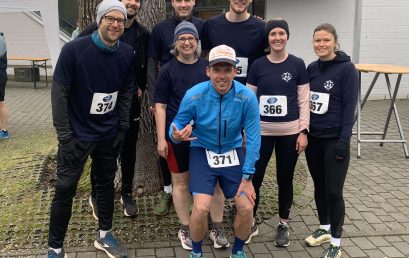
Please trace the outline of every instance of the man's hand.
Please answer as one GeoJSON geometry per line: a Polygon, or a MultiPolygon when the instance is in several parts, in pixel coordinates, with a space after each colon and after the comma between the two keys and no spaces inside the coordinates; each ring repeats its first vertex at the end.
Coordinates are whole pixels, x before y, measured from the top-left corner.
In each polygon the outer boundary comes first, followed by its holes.
{"type": "Polygon", "coordinates": [[[167,140],[159,140],[157,145],[157,149],[159,156],[160,156],[166,159],[168,155],[168,145],[166,141],[167,140]]]}
{"type": "Polygon", "coordinates": [[[112,147],[114,149],[115,153],[119,153],[121,150],[125,140],[126,135],[126,131],[123,130],[119,130],[117,136],[114,141],[112,147]]]}
{"type": "Polygon", "coordinates": [[[250,202],[254,207],[255,204],[256,194],[251,180],[249,181],[243,178],[236,194],[236,198],[239,198],[242,193],[244,193],[250,202]]]}
{"type": "Polygon", "coordinates": [[[308,140],[307,135],[301,132],[298,137],[296,143],[296,150],[298,154],[299,154],[305,150],[308,144],[308,140]]]}
{"type": "Polygon", "coordinates": [[[193,128],[191,124],[186,125],[182,130],[178,130],[174,124],[172,123],[173,132],[172,133],[172,138],[177,141],[190,141],[195,140],[198,138],[196,137],[190,137],[192,133],[193,128]]]}
{"type": "Polygon", "coordinates": [[[73,137],[68,140],[63,142],[60,142],[58,146],[59,150],[59,155],[60,161],[64,164],[70,165],[74,165],[78,163],[80,161],[82,153],[83,147],[80,141],[73,137]]]}

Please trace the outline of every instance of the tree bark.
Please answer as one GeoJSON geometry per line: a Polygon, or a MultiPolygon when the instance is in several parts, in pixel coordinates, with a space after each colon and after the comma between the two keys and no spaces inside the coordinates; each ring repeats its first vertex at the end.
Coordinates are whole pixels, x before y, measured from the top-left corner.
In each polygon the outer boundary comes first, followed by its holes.
{"type": "MultiPolygon", "coordinates": [[[[134,193],[139,196],[146,195],[151,195],[160,192],[163,184],[158,161],[158,157],[156,147],[156,132],[154,118],[149,110],[147,93],[145,90],[142,97],[142,107],[139,136],[137,148],[134,184],[134,193]]],[[[147,27],[150,32],[154,26],[154,25],[166,18],[165,0],[145,0],[139,13],[136,18],[138,22],[147,27]]],[[[96,19],[96,7],[102,0],[78,0],[79,10],[79,25],[82,30],[84,28],[89,24],[96,19]]],[[[117,179],[121,174],[117,172],[117,179]]]]}

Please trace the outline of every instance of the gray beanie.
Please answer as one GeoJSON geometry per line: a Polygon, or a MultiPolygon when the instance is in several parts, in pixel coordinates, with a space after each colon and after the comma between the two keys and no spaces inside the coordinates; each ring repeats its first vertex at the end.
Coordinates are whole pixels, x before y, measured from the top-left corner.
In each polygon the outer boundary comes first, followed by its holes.
{"type": "Polygon", "coordinates": [[[177,38],[182,34],[189,34],[193,35],[196,39],[199,39],[199,36],[196,28],[194,24],[190,22],[186,21],[182,21],[176,26],[174,34],[174,43],[176,43],[177,38]]]}
{"type": "Polygon", "coordinates": [[[125,6],[123,3],[117,0],[103,0],[97,7],[97,15],[96,19],[97,27],[99,27],[100,22],[103,16],[104,16],[109,12],[113,10],[117,10],[123,13],[125,19],[127,19],[127,14],[125,6]]]}

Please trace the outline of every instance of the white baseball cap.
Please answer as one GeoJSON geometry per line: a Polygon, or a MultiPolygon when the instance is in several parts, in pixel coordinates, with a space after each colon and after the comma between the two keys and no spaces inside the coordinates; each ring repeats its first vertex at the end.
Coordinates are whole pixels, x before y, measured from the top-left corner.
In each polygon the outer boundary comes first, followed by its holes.
{"type": "Polygon", "coordinates": [[[236,54],[233,48],[230,47],[226,45],[220,45],[211,49],[209,53],[209,66],[216,65],[214,64],[225,62],[223,63],[228,63],[234,66],[235,67],[237,63],[236,54]]]}

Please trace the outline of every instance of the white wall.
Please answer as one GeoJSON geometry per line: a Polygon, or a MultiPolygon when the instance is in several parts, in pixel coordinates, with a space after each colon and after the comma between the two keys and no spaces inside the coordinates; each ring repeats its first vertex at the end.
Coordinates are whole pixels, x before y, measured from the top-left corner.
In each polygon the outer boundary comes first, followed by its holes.
{"type": "MultiPolygon", "coordinates": [[[[288,45],[289,52],[303,58],[307,64],[316,59],[312,49],[312,32],[317,25],[326,22],[333,24],[337,29],[341,49],[352,56],[353,52],[353,41],[355,6],[355,0],[272,0],[266,0],[266,20],[279,15],[288,21],[290,29],[290,39],[288,45]]],[[[409,0],[363,0],[362,13],[360,59],[359,63],[387,64],[409,66],[409,0]]],[[[384,77],[381,76],[370,96],[370,99],[378,99],[389,98],[387,91],[384,77]]],[[[409,75],[403,75],[398,98],[409,98],[409,75]]],[[[363,74],[363,93],[367,89],[374,75],[374,73],[363,74]]],[[[394,86],[397,76],[391,75],[391,81],[394,86]]]]}
{"type": "MultiPolygon", "coordinates": [[[[22,13],[1,13],[0,18],[0,31],[4,32],[6,40],[8,52],[8,56],[27,57],[50,57],[50,56],[43,26],[28,14],[20,12],[22,13]]],[[[29,61],[17,61],[9,60],[9,64],[31,65],[29,61]]],[[[7,72],[12,75],[14,71],[12,68],[8,68],[7,72]]],[[[60,39],[61,47],[65,42],[64,40],[60,39]]],[[[47,64],[51,65],[51,61],[47,64]]],[[[47,72],[51,72],[50,68],[47,72]]],[[[40,69],[41,74],[43,69],[40,69]]]]}

